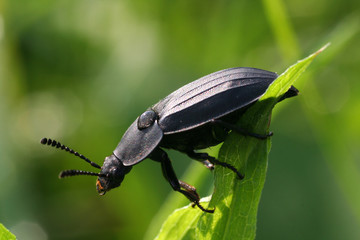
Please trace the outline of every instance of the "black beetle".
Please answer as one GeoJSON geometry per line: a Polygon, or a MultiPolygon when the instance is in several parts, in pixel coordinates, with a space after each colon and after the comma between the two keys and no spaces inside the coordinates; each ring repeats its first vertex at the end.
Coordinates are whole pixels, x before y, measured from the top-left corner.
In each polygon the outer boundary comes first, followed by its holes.
{"type": "MultiPolygon", "coordinates": [[[[111,155],[105,158],[103,166],[101,167],[80,154],[54,140],[43,138],[40,143],[64,149],[78,156],[97,168],[101,169],[100,173],[77,170],[65,170],[60,173],[59,178],[78,175],[91,175],[98,176],[96,187],[100,195],[104,195],[109,190],[119,186],[127,173],[131,170],[132,166],[147,158],[161,163],[162,171],[164,176],[174,190],[183,194],[203,211],[213,212],[213,209],[205,209],[199,203],[200,198],[194,187],[178,179],[174,171],[170,160],[163,148],[174,149],[187,154],[190,158],[203,162],[206,167],[213,169],[214,165],[218,165],[228,168],[237,174],[240,179],[244,178],[236,168],[229,164],[219,161],[206,153],[195,152],[195,150],[202,149],[222,143],[231,130],[247,135],[262,139],[269,137],[271,133],[264,135],[251,133],[235,125],[246,109],[263,95],[269,86],[277,77],[276,73],[254,68],[232,68],[213,73],[188,84],[175,91],[147,110],[136,119],[124,134],[120,142],[111,155]]],[[[291,87],[279,101],[289,97],[296,96],[298,92],[296,88],[291,87]]]]}

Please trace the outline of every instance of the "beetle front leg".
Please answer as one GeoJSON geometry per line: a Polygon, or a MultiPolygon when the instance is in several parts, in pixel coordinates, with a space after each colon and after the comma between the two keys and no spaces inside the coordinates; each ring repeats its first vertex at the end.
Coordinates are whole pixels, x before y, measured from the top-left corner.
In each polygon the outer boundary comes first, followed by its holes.
{"type": "Polygon", "coordinates": [[[194,159],[198,161],[202,161],[204,164],[204,161],[208,160],[210,162],[215,165],[219,165],[223,167],[227,168],[231,170],[235,173],[236,173],[240,180],[244,178],[244,177],[235,167],[230,164],[217,160],[216,158],[211,156],[206,153],[198,153],[191,150],[192,151],[188,151],[187,154],[189,157],[194,159]]]}
{"type": "Polygon", "coordinates": [[[153,151],[149,157],[153,160],[161,163],[162,171],[163,174],[165,178],[170,184],[173,189],[174,190],[180,192],[192,202],[199,207],[202,211],[212,213],[214,212],[214,209],[206,209],[200,205],[199,200],[200,202],[200,198],[197,192],[196,193],[196,188],[182,181],[178,180],[178,179],[173,168],[170,160],[166,152],[159,148],[158,148],[153,151]]]}
{"type": "Polygon", "coordinates": [[[267,133],[269,134],[264,135],[250,132],[236,125],[228,123],[222,120],[216,119],[211,121],[213,124],[217,124],[222,126],[228,129],[238,132],[238,133],[247,136],[251,136],[260,139],[266,139],[269,137],[273,136],[273,133],[271,132],[267,133]]]}
{"type": "Polygon", "coordinates": [[[180,180],[179,179],[179,183],[182,188],[186,189],[186,192],[191,193],[197,194],[196,195],[198,200],[196,201],[192,201],[187,195],[182,192],[188,199],[193,202],[193,208],[196,204],[202,211],[210,213],[214,213],[215,208],[213,209],[205,209],[201,204],[200,206],[199,200],[200,198],[196,191],[195,187],[192,186],[180,180]]]}

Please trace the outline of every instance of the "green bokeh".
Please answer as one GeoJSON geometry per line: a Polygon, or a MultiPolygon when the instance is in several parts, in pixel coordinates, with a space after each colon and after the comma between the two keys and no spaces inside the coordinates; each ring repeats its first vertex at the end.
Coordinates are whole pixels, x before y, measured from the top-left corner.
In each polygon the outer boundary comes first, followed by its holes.
{"type": "MultiPolygon", "coordinates": [[[[284,103],[274,114],[271,128],[274,132],[267,179],[259,208],[257,239],[360,239],[359,160],[360,127],[359,40],[360,4],[358,0],[340,1],[222,1],[110,1],[38,0],[34,1],[4,0],[0,4],[0,220],[19,239],[138,239],[143,238],[153,218],[167,201],[171,188],[164,180],[158,163],[145,161],[133,168],[120,187],[101,197],[95,192],[95,177],[81,177],[59,180],[56,175],[63,169],[95,170],[82,161],[66,153],[39,145],[41,137],[55,138],[100,164],[113,151],[125,130],[140,113],[173,90],[199,77],[224,68],[239,66],[257,67],[278,72],[285,70],[291,64],[331,40],[332,45],[314,63],[307,74],[312,84],[298,86],[302,95],[284,103]]],[[[178,175],[182,176],[191,161],[186,156],[170,151],[178,175]]],[[[199,173],[205,181],[196,185],[204,197],[212,185],[212,173],[199,173]]]]}

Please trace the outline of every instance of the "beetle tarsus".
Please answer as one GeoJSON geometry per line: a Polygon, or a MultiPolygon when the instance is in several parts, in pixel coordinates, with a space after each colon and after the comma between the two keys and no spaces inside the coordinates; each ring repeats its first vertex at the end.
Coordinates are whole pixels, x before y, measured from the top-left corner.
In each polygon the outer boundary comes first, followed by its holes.
{"type": "Polygon", "coordinates": [[[201,202],[196,201],[194,202],[192,202],[191,207],[194,208],[195,206],[199,206],[197,207],[204,212],[210,213],[214,213],[215,209],[215,207],[212,209],[205,208],[199,203],[201,202]]]}
{"type": "Polygon", "coordinates": [[[240,180],[244,179],[244,175],[241,174],[235,167],[230,164],[223,162],[220,161],[214,158],[210,160],[213,164],[222,166],[223,167],[227,168],[233,171],[237,176],[240,180]]]}
{"type": "Polygon", "coordinates": [[[198,161],[202,161],[203,164],[206,160],[208,161],[214,165],[219,165],[223,167],[227,168],[231,170],[237,175],[240,180],[242,180],[244,177],[235,167],[230,164],[217,160],[216,158],[211,156],[206,153],[199,153],[192,151],[188,151],[187,154],[189,157],[198,161]]]}
{"type": "Polygon", "coordinates": [[[216,208],[211,209],[205,208],[197,201],[195,202],[193,202],[193,207],[195,203],[196,206],[198,206],[198,208],[204,212],[210,213],[214,213],[215,209],[216,208]]]}

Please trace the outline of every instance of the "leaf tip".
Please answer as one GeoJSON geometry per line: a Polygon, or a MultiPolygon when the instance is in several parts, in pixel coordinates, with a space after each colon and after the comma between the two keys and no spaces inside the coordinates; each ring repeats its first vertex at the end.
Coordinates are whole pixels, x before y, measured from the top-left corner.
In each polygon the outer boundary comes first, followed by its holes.
{"type": "Polygon", "coordinates": [[[316,52],[315,51],[315,55],[317,55],[324,51],[325,49],[331,45],[331,42],[329,42],[322,47],[316,52]]]}

